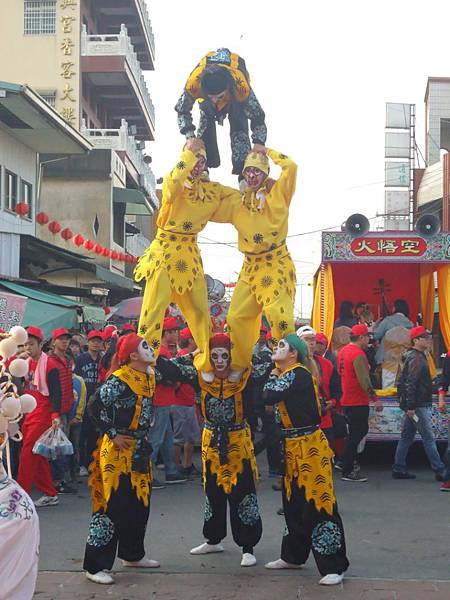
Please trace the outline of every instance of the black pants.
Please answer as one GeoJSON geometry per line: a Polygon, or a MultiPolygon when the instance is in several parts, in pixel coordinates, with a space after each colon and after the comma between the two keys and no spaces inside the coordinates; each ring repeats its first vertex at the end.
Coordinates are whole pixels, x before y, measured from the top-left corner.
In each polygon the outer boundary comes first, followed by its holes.
{"type": "Polygon", "coordinates": [[[230,519],[233,538],[236,544],[243,548],[244,552],[252,552],[253,547],[259,542],[262,534],[262,522],[260,517],[256,494],[254,478],[249,461],[244,459],[244,472],[238,476],[237,484],[233,487],[230,494],[226,494],[221,486],[217,485],[217,476],[211,474],[208,463],[206,470],[206,483],[205,514],[203,532],[204,536],[210,544],[217,544],[227,536],[227,502],[230,507],[230,519]]]}
{"type": "Polygon", "coordinates": [[[301,565],[305,563],[312,549],[313,554],[319,571],[322,576],[329,574],[340,574],[346,571],[349,565],[346,555],[345,538],[342,521],[335,503],[332,517],[324,511],[317,512],[313,501],[306,501],[303,489],[298,487],[296,478],[292,482],[292,492],[290,500],[287,499],[284,484],[282,494],[283,506],[287,529],[287,533],[282,539],[281,558],[291,564],[301,565]]]}
{"type": "Polygon", "coordinates": [[[144,543],[145,532],[149,515],[149,506],[145,507],[143,503],[138,499],[131,485],[130,476],[122,474],[117,492],[112,492],[106,512],[98,511],[92,515],[89,530],[85,553],[83,568],[90,573],[96,573],[105,569],[111,570],[117,553],[118,557],[125,560],[134,562],[143,558],[145,554],[144,543]]]}
{"type": "Polygon", "coordinates": [[[343,475],[347,475],[352,472],[355,459],[357,455],[357,448],[362,439],[367,435],[369,428],[368,422],[369,410],[369,406],[351,406],[343,408],[347,419],[349,432],[347,439],[346,444],[342,458],[343,470],[343,475]]]}
{"type": "Polygon", "coordinates": [[[80,437],[80,444],[79,448],[80,456],[80,465],[88,468],[92,460],[92,454],[96,448],[99,435],[91,418],[86,410],[83,419],[80,437]]]}
{"type": "Polygon", "coordinates": [[[283,452],[281,440],[281,433],[279,424],[276,422],[273,414],[268,414],[264,413],[262,417],[263,429],[265,440],[268,464],[270,472],[274,473],[281,474],[282,470],[282,456],[283,452]]]}

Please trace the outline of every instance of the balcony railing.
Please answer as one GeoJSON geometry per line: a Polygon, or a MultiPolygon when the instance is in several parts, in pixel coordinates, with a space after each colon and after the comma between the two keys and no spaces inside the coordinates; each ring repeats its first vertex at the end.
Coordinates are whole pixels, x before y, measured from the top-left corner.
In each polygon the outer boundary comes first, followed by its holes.
{"type": "Polygon", "coordinates": [[[152,203],[157,207],[159,203],[156,194],[156,182],[155,177],[149,165],[145,162],[143,153],[139,148],[135,137],[128,133],[129,127],[127,121],[122,119],[120,129],[108,129],[86,128],[86,124],[83,118],[80,132],[90,141],[94,148],[99,149],[107,149],[125,152],[133,164],[141,179],[141,185],[152,199],[152,203]]]}
{"type": "Polygon", "coordinates": [[[150,41],[150,49],[152,57],[152,61],[156,60],[155,59],[155,44],[154,35],[152,30],[151,23],[147,7],[145,0],[136,0],[143,15],[144,26],[150,41]]]}
{"type": "Polygon", "coordinates": [[[144,78],[142,70],[125,25],[121,25],[120,33],[116,34],[100,35],[96,34],[88,35],[86,26],[83,23],[81,37],[81,56],[123,56],[125,57],[141,93],[149,113],[154,128],[155,124],[155,111],[153,103],[144,78]]]}

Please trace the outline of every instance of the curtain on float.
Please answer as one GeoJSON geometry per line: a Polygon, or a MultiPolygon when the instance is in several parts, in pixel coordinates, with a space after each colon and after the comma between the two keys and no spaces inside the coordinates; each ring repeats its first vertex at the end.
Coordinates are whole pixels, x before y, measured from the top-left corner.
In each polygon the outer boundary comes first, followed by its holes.
{"type": "Polygon", "coordinates": [[[435,302],[434,271],[436,266],[432,265],[422,264],[420,267],[420,293],[421,311],[423,318],[423,324],[427,329],[432,330],[433,326],[435,302]]]}
{"type": "Polygon", "coordinates": [[[315,280],[314,301],[311,322],[314,329],[318,332],[324,333],[330,342],[333,333],[333,329],[335,314],[335,306],[333,280],[332,264],[321,265],[317,273],[315,280]]]}
{"type": "Polygon", "coordinates": [[[450,350],[450,265],[446,265],[438,268],[437,274],[438,280],[439,317],[440,328],[447,350],[450,350]]]}

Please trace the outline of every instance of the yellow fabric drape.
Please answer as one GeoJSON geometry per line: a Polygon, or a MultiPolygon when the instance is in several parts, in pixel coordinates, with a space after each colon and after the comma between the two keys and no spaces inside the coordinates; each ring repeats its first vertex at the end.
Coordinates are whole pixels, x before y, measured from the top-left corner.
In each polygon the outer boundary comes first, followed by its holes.
{"type": "Polygon", "coordinates": [[[420,291],[421,311],[423,318],[423,324],[427,329],[432,330],[433,326],[435,298],[434,279],[434,266],[425,264],[420,265],[420,291]]]}
{"type": "Polygon", "coordinates": [[[335,309],[335,305],[333,279],[332,267],[331,263],[321,266],[318,272],[315,285],[313,309],[311,319],[313,328],[318,332],[324,333],[330,342],[333,332],[335,309]]]}
{"type": "Polygon", "coordinates": [[[440,328],[445,344],[447,350],[450,350],[450,265],[446,265],[438,268],[438,288],[439,310],[439,318],[440,328]]]}

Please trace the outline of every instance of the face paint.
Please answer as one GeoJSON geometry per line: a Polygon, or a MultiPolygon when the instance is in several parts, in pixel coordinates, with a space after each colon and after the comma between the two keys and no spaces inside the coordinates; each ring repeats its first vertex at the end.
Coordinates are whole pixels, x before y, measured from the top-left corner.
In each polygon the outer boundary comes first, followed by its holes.
{"type": "Polygon", "coordinates": [[[229,365],[230,354],[227,348],[220,347],[212,349],[210,355],[212,363],[216,372],[221,373],[227,369],[229,365]]]}
{"type": "Polygon", "coordinates": [[[203,156],[199,155],[198,154],[197,159],[198,159],[196,164],[192,170],[191,175],[192,173],[192,177],[196,178],[200,176],[206,169],[207,165],[206,160],[203,156]]]}
{"type": "Polygon", "coordinates": [[[287,356],[290,350],[289,344],[283,339],[281,340],[280,340],[272,355],[272,359],[276,362],[277,361],[284,360],[287,356]]]}
{"type": "Polygon", "coordinates": [[[267,176],[264,172],[259,169],[255,167],[247,167],[244,171],[243,175],[246,182],[249,188],[255,190],[261,187],[267,176]]]}
{"type": "Polygon", "coordinates": [[[155,357],[153,349],[149,346],[146,340],[143,340],[140,344],[138,348],[138,352],[140,360],[145,363],[152,363],[155,361],[155,357]]]}

